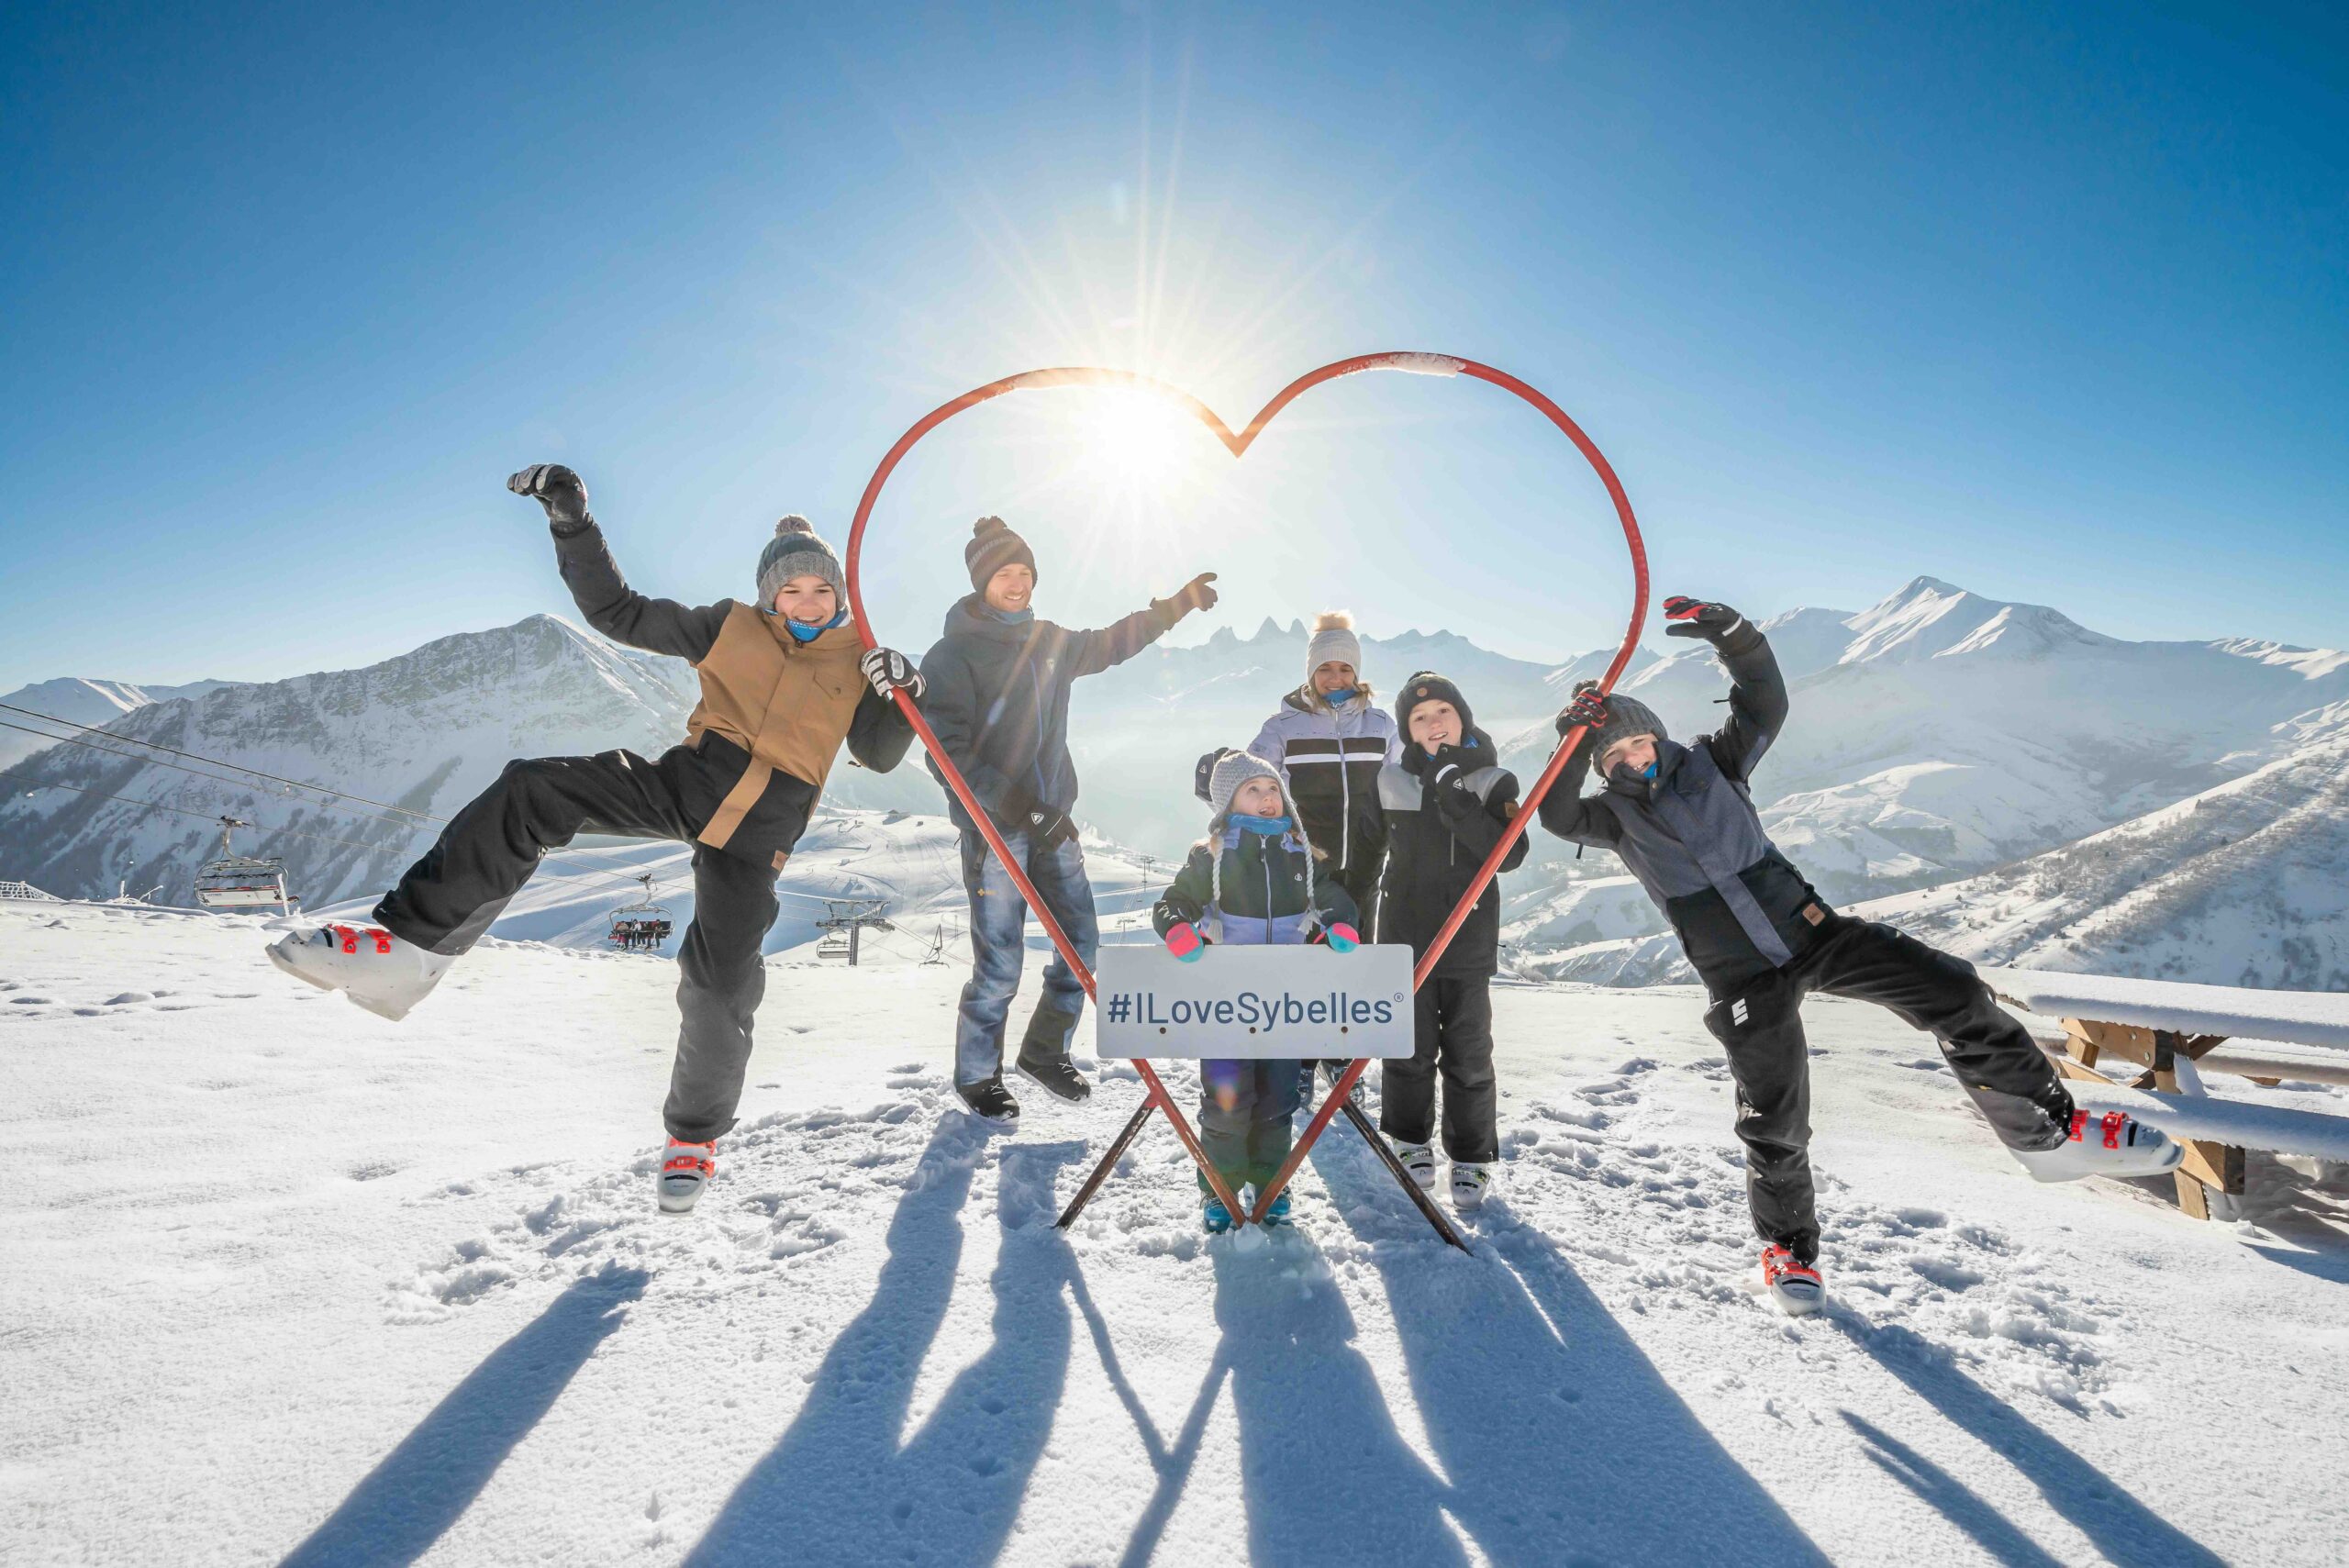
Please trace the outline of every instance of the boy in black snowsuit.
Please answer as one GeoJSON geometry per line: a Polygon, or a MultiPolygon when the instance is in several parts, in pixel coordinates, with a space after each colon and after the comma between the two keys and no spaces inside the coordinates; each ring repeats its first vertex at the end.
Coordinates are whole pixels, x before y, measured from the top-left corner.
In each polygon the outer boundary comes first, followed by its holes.
{"type": "MultiPolygon", "coordinates": [[[[979,518],[963,553],[974,592],[949,610],[942,638],[921,661],[929,690],[920,710],[1084,962],[1092,963],[1098,926],[1073,811],[1079,788],[1065,734],[1073,682],[1130,659],[1194,609],[1212,607],[1218,600],[1209,573],[1102,630],[1071,630],[1036,617],[1030,603],[1037,578],[1035,557],[1024,539],[995,517],[979,518]]],[[[948,810],[961,831],[962,869],[970,901],[973,971],[961,996],[955,1047],[955,1084],[972,1112],[997,1123],[1016,1121],[1019,1107],[1002,1079],[1002,1041],[1024,959],[1026,904],[957,796],[949,790],[948,810]]],[[[1043,992],[1017,1056],[1017,1068],[1060,1098],[1082,1102],[1091,1087],[1068,1060],[1085,991],[1064,960],[1055,952],[1043,975],[1043,992]]],[[[933,757],[930,772],[945,782],[933,757]]]]}
{"type": "Polygon", "coordinates": [[[1810,991],[1875,1002],[1935,1036],[1961,1084],[2008,1148],[2043,1181],[2095,1173],[2134,1174],[2175,1167],[2182,1152],[2157,1131],[2124,1117],[2098,1124],[2099,1148],[2085,1146],[2071,1097],[2024,1028],[2000,1007],[1969,964],[1884,925],[1837,915],[1766,837],[1747,784],[1788,714],[1787,692],[1764,633],[1730,607],[1675,596],[1664,602],[1669,635],[1709,640],[1731,676],[1729,719],[1717,733],[1679,745],[1646,705],[1620,695],[1606,699],[1586,681],[1557,721],[1561,736],[1584,724],[1590,729],[1539,808],[1542,825],[1564,840],[1617,851],[1669,921],[1712,999],[1705,1025],[1723,1045],[1737,1088],[1737,1134],[1746,1147],[1749,1195],[1767,1286],[1787,1312],[1815,1311],[1824,1294],[1815,1265],[1820,1238],[1809,1159],[1809,1057],[1798,1008],[1810,991]],[[1595,759],[1603,775],[1602,794],[1581,795],[1595,759]]]}
{"type": "MultiPolygon", "coordinates": [[[[1455,684],[1432,672],[1420,672],[1404,682],[1394,710],[1401,744],[1400,760],[1381,768],[1378,792],[1389,835],[1379,886],[1375,940],[1407,944],[1421,959],[1517,811],[1520,787],[1515,776],[1499,766],[1492,738],[1474,726],[1472,709],[1455,684]]],[[[1395,1140],[1401,1163],[1422,1187],[1433,1186],[1436,1078],[1442,1077],[1442,1141],[1453,1169],[1451,1188],[1455,1207],[1471,1210],[1482,1203],[1498,1154],[1489,982],[1497,968],[1499,899],[1497,880],[1487,885],[1415,997],[1415,1053],[1411,1061],[1383,1063],[1381,1129],[1395,1140]]],[[[1522,862],[1527,847],[1520,836],[1499,868],[1511,871],[1522,862]]]]}

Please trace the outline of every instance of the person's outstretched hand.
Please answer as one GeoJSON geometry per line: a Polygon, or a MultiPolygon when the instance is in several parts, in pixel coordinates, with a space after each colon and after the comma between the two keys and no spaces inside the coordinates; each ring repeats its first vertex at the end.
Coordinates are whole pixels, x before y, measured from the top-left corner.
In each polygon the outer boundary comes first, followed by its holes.
{"type": "Polygon", "coordinates": [[[1219,574],[1210,572],[1200,573],[1167,598],[1152,600],[1152,607],[1167,617],[1170,625],[1196,610],[1215,608],[1220,596],[1212,585],[1219,574]]]}
{"type": "Polygon", "coordinates": [[[1702,638],[1718,647],[1736,630],[1744,618],[1738,612],[1724,605],[1675,595],[1666,599],[1662,606],[1667,619],[1666,635],[1674,637],[1702,638]]]}
{"type": "Polygon", "coordinates": [[[521,470],[509,477],[506,486],[513,493],[540,501],[550,525],[563,531],[576,530],[589,521],[587,496],[583,481],[574,472],[561,464],[540,463],[521,470]]]}

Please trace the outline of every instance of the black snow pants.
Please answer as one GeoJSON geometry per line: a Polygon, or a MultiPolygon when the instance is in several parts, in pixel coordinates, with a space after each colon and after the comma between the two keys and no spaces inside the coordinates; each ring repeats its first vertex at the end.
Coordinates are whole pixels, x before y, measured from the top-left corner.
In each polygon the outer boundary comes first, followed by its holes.
{"type": "Polygon", "coordinates": [[[1479,974],[1447,976],[1438,973],[1418,990],[1415,999],[1415,1053],[1409,1061],[1391,1060],[1382,1063],[1381,1131],[1406,1143],[1431,1143],[1435,1129],[1437,1078],[1442,1077],[1442,1141],[1446,1155],[1456,1163],[1488,1163],[1497,1159],[1497,1083],[1494,1068],[1490,976],[1479,974]]]}
{"type": "MultiPolygon", "coordinates": [[[[622,750],[582,757],[518,760],[458,815],[373,911],[374,920],[395,936],[436,952],[458,955],[469,950],[535,872],[544,851],[566,844],[579,832],[693,842],[701,827],[686,819],[673,768],[692,765],[692,754],[681,747],[656,763],[622,750]]],[[[764,987],[763,941],[777,915],[776,869],[696,843],[693,855],[696,910],[679,951],[681,1030],[663,1119],[671,1137],[702,1142],[731,1130],[751,1051],[752,1021],[764,987]]]]}
{"type": "Polygon", "coordinates": [[[1811,992],[1876,1003],[1935,1037],[1953,1071],[1997,1134],[2011,1148],[2043,1149],[2067,1136],[2073,1104],[2055,1070],[2021,1025],[2002,1009],[1969,964],[1883,924],[1830,916],[1830,926],[1789,964],[1716,1002],[1706,1014],[1705,1024],[1724,1047],[1737,1088],[1737,1134],[1746,1148],[1749,1199],[1757,1235],[1788,1249],[1806,1264],[1816,1261],[1820,1236],[1809,1157],[1809,1052],[1798,1009],[1811,992]]]}

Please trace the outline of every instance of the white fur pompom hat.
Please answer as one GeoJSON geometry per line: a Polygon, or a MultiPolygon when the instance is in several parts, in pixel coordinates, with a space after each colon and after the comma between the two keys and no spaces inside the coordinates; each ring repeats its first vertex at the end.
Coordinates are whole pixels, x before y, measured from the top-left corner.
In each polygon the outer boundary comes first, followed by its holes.
{"type": "Polygon", "coordinates": [[[1353,618],[1349,611],[1339,610],[1323,612],[1316,617],[1306,651],[1306,679],[1309,684],[1314,673],[1323,662],[1341,662],[1354,669],[1359,676],[1363,667],[1361,644],[1353,628],[1353,618]]]}

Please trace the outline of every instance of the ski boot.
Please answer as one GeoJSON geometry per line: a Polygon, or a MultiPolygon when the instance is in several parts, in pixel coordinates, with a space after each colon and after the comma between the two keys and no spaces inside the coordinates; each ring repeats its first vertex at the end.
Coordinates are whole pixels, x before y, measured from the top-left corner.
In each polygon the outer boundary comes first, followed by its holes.
{"type": "Polygon", "coordinates": [[[1490,1166],[1483,1164],[1454,1162],[1452,1166],[1451,1196],[1454,1209],[1464,1214],[1481,1208],[1493,1181],[1490,1166]]]}
{"type": "Polygon", "coordinates": [[[669,1137],[656,1180],[658,1207],[662,1214],[684,1215],[692,1210],[715,1176],[714,1141],[690,1142],[669,1137]]]}
{"type": "MultiPolygon", "coordinates": [[[[1327,1087],[1333,1091],[1352,1062],[1345,1060],[1324,1061],[1319,1064],[1321,1075],[1327,1087]]],[[[1359,1108],[1364,1106],[1366,1074],[1362,1077],[1357,1077],[1347,1096],[1350,1103],[1359,1108]]]]}
{"type": "Polygon", "coordinates": [[[2075,1109],[2065,1141],[2043,1151],[2013,1150],[2014,1156],[2038,1182],[2063,1182],[2094,1175],[2131,1177],[2158,1174],[2176,1170],[2184,1162],[2185,1147],[2157,1129],[2117,1110],[2098,1115],[2075,1109]]]}
{"type": "Polygon", "coordinates": [[[1201,1217],[1204,1229],[1209,1236],[1222,1235],[1230,1231],[1233,1225],[1232,1216],[1220,1198],[1211,1192],[1202,1194],[1202,1205],[1201,1217]]]}
{"type": "Polygon", "coordinates": [[[331,925],[311,930],[290,932],[266,948],[267,956],[281,970],[323,990],[343,992],[352,1003],[388,1020],[397,1022],[435,987],[455,959],[429,951],[376,927],[331,925]]]}
{"type": "Polygon", "coordinates": [[[998,1073],[977,1083],[956,1085],[956,1092],[973,1115],[994,1125],[1008,1129],[1016,1126],[1019,1116],[1019,1105],[1003,1083],[1002,1076],[998,1073]]]}
{"type": "Polygon", "coordinates": [[[1815,1267],[1799,1262],[1787,1248],[1774,1243],[1764,1249],[1761,1259],[1764,1284],[1781,1310],[1792,1318],[1816,1314],[1824,1305],[1823,1281],[1815,1267]]]}
{"type": "Polygon", "coordinates": [[[1267,1228],[1286,1227],[1293,1223],[1291,1213],[1291,1193],[1285,1188],[1276,1195],[1265,1212],[1261,1223],[1267,1228]]]}
{"type": "Polygon", "coordinates": [[[1429,1144],[1421,1143],[1398,1143],[1394,1144],[1394,1151],[1406,1173],[1422,1190],[1432,1190],[1435,1181],[1435,1158],[1429,1144]]]}

